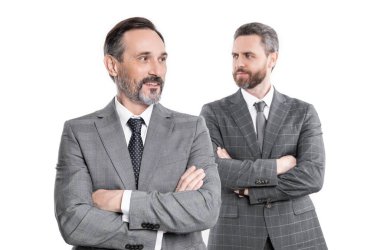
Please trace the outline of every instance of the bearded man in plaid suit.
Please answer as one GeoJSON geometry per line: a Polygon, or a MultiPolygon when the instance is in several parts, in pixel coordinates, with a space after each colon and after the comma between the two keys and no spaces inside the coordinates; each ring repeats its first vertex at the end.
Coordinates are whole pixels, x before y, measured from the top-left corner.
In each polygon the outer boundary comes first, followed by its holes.
{"type": "Polygon", "coordinates": [[[201,112],[209,129],[217,159],[219,173],[222,184],[222,204],[218,221],[215,227],[211,229],[207,248],[213,250],[236,249],[273,249],[277,250],[312,249],[328,249],[312,201],[308,195],[319,191],[323,184],[325,164],[325,155],[320,121],[314,107],[310,104],[287,96],[277,91],[271,83],[270,76],[278,57],[278,40],[276,32],[269,26],[259,23],[251,23],[240,26],[235,33],[232,53],[233,61],[233,76],[236,83],[240,88],[237,92],[223,99],[204,105],[201,112]]]}

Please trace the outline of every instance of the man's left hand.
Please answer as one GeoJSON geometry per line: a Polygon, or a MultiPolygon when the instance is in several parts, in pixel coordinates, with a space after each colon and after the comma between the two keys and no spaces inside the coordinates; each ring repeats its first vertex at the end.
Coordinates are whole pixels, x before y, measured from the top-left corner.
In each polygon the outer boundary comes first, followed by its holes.
{"type": "Polygon", "coordinates": [[[249,196],[249,191],[246,187],[245,189],[238,189],[233,191],[241,198],[245,196],[249,196]]]}
{"type": "Polygon", "coordinates": [[[96,191],[92,194],[92,196],[93,202],[96,207],[103,210],[114,212],[121,212],[121,203],[123,195],[124,190],[108,190],[100,189],[96,191]]]}
{"type": "Polygon", "coordinates": [[[219,158],[226,159],[231,159],[231,158],[226,149],[219,147],[217,147],[217,154],[219,158]]]}

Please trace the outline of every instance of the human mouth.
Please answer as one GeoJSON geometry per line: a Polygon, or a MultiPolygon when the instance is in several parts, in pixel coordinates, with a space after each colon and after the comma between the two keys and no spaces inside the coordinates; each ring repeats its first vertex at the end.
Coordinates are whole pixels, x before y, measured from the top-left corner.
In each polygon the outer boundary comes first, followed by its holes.
{"type": "Polygon", "coordinates": [[[148,82],[146,83],[143,84],[150,87],[157,87],[161,85],[160,83],[154,82],[148,82]]]}
{"type": "Polygon", "coordinates": [[[246,72],[240,71],[238,71],[234,74],[237,76],[248,76],[248,73],[246,72]]]}

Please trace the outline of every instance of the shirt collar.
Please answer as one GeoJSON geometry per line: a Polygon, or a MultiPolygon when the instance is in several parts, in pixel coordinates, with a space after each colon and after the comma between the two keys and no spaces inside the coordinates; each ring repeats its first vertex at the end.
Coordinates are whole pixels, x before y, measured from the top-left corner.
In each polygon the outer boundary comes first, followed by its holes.
{"type": "Polygon", "coordinates": [[[259,99],[246,91],[247,90],[242,89],[241,92],[246,103],[247,103],[248,107],[252,107],[256,102],[264,101],[267,107],[270,109],[271,103],[272,102],[274,93],[274,88],[272,84],[269,91],[266,95],[265,95],[263,99],[259,99]]]}
{"type": "Polygon", "coordinates": [[[149,105],[147,109],[140,115],[135,115],[119,102],[115,96],[115,103],[116,111],[120,119],[120,120],[123,125],[126,125],[129,119],[132,118],[137,118],[141,117],[144,121],[145,124],[148,128],[150,120],[152,114],[153,108],[154,105],[149,105]]]}

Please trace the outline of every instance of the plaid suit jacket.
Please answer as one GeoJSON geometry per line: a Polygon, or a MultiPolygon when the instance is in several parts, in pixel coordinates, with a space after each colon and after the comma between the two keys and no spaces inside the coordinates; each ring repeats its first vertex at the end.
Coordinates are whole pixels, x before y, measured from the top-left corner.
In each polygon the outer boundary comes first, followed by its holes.
{"type": "Polygon", "coordinates": [[[265,130],[263,150],[261,155],[251,116],[240,89],[236,93],[223,99],[204,105],[201,112],[209,129],[214,149],[219,146],[227,150],[232,159],[221,159],[217,157],[218,169],[222,184],[222,204],[218,222],[215,227],[211,229],[209,238],[208,249],[222,250],[227,249],[263,249],[266,240],[269,235],[275,249],[327,249],[326,245],[313,204],[308,195],[318,191],[322,188],[325,168],[325,158],[321,127],[318,116],[313,106],[309,104],[282,94],[275,90],[265,130]],[[286,155],[294,155],[297,159],[297,166],[283,175],[276,176],[276,159],[286,155]],[[249,188],[249,197],[239,198],[232,190],[249,188]]]}

